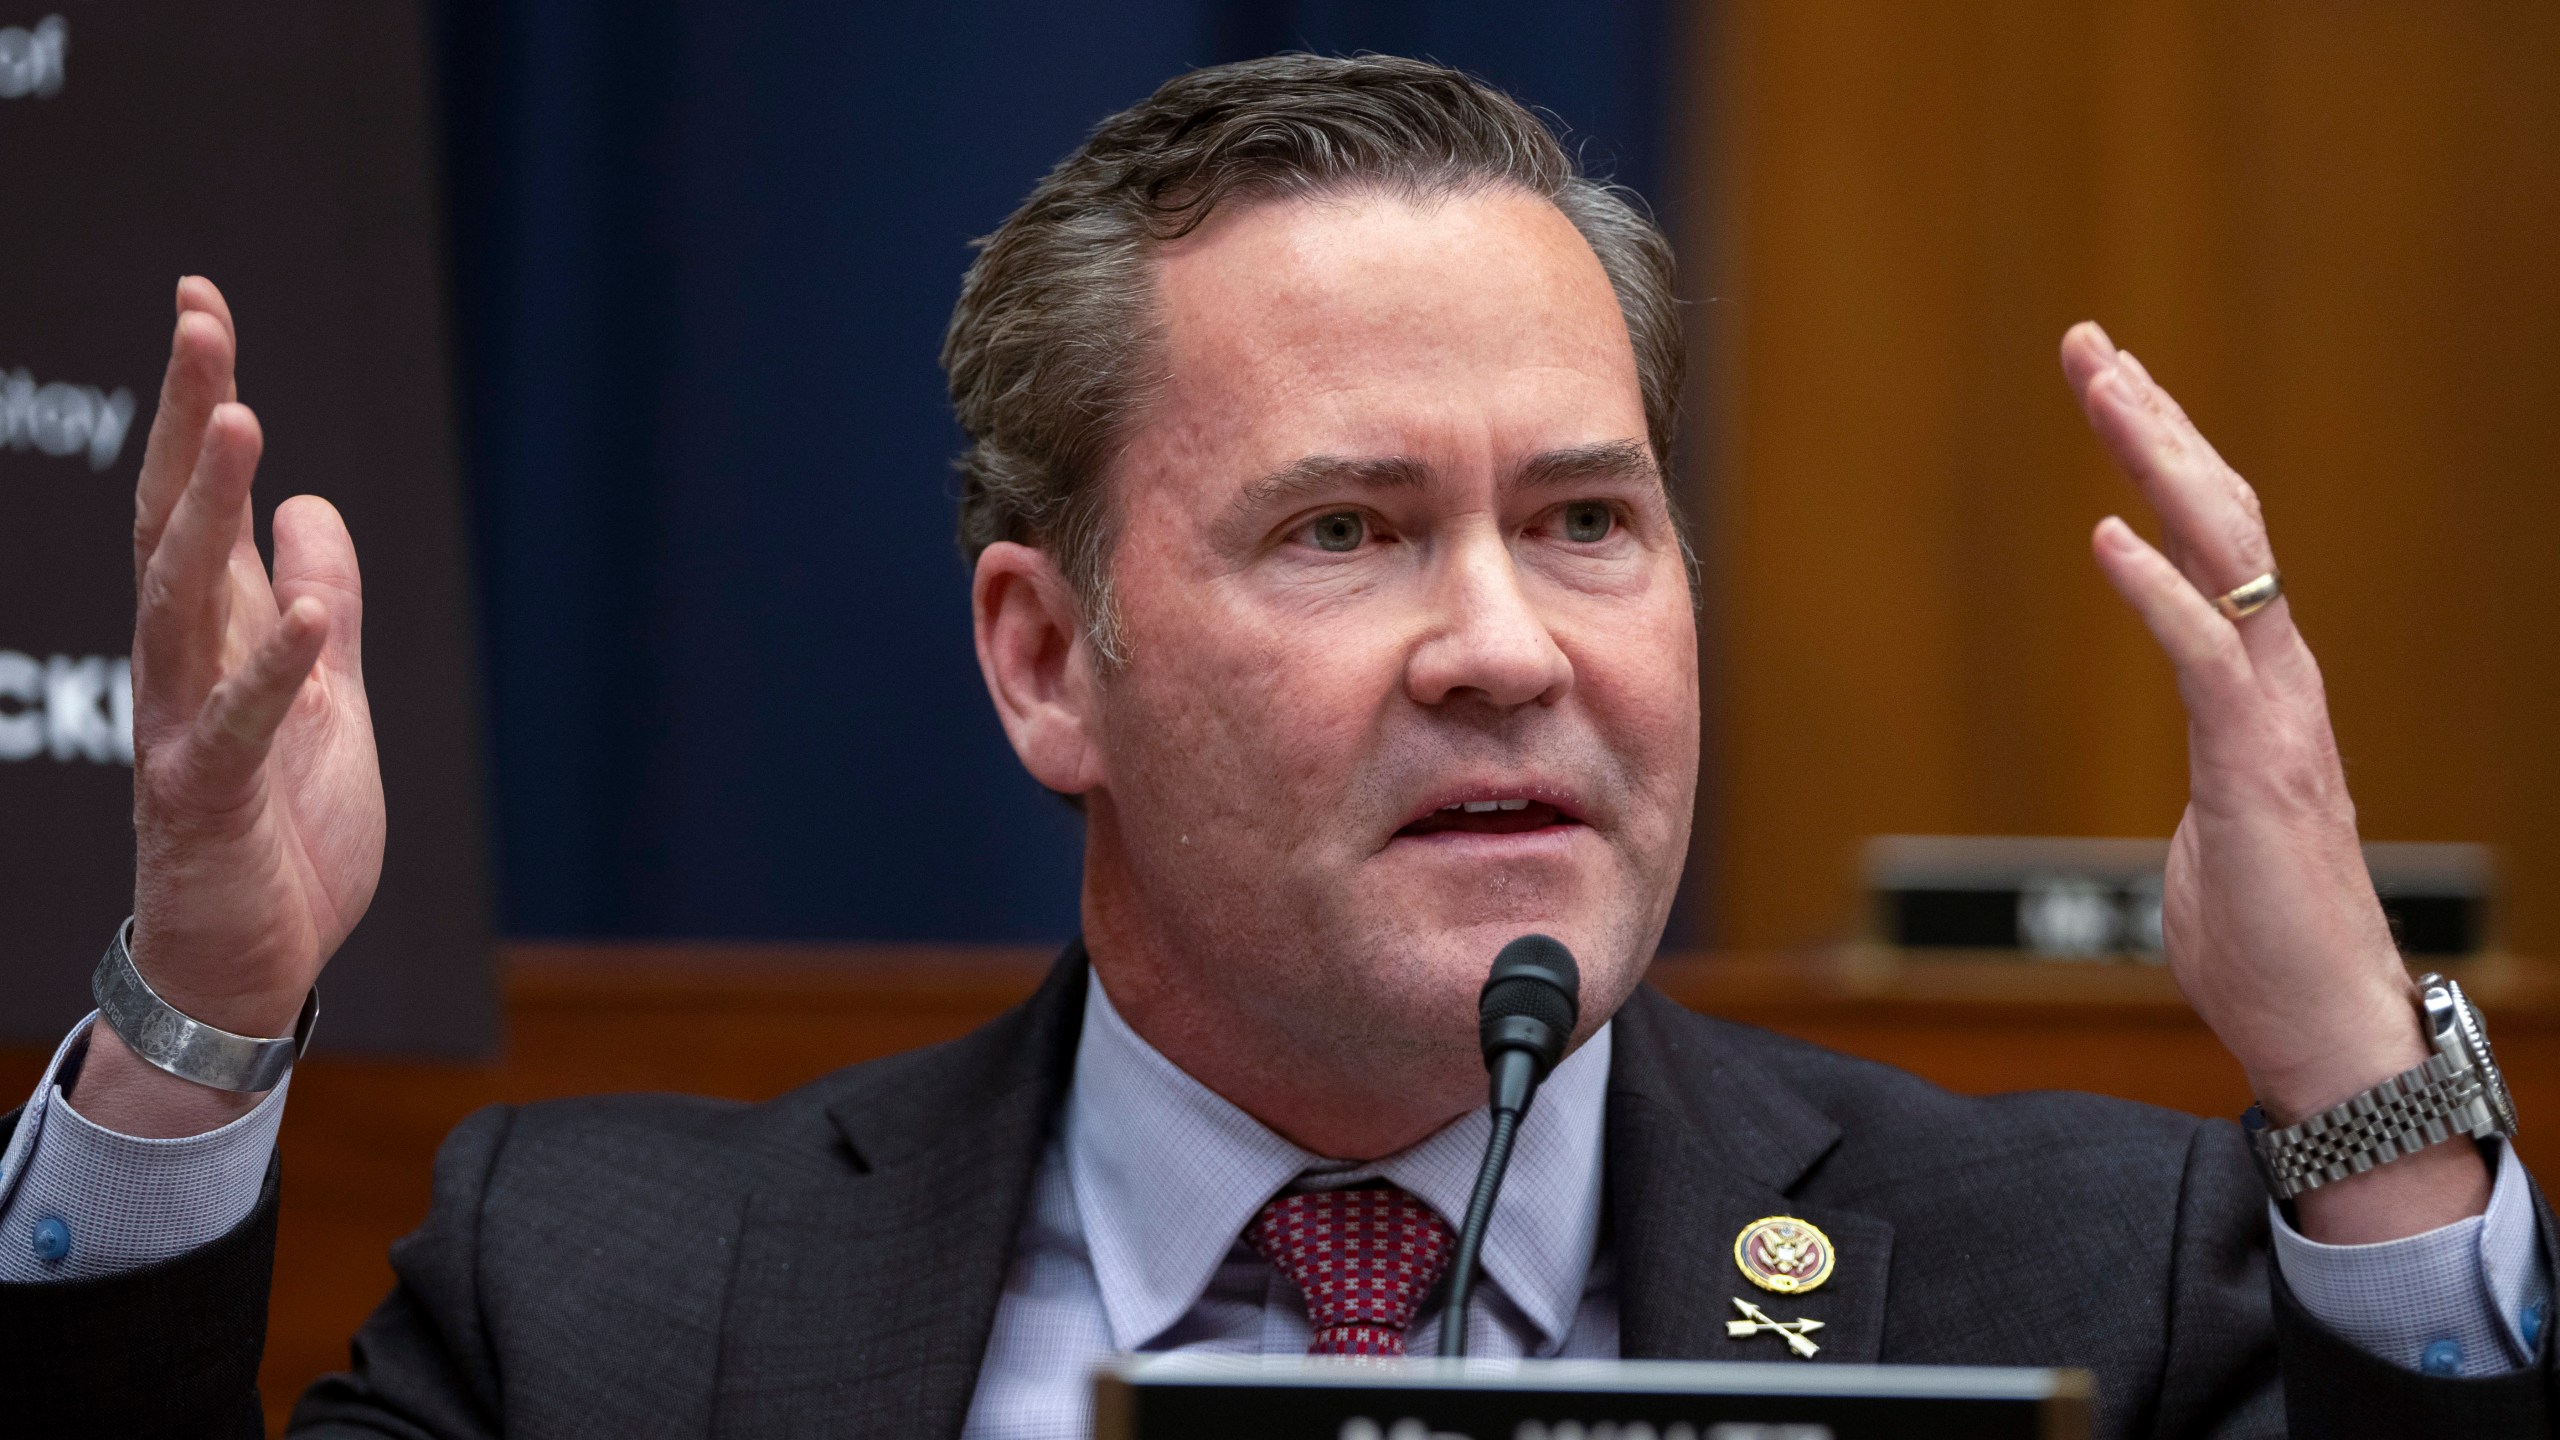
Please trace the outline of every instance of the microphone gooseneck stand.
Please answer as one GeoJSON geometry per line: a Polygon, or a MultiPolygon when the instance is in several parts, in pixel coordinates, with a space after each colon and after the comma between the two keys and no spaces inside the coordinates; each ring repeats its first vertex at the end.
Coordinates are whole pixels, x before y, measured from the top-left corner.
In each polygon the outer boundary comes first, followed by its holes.
{"type": "Polygon", "coordinates": [[[1482,1243],[1520,1125],[1540,1085],[1560,1059],[1578,1020],[1578,966],[1566,946],[1548,936],[1527,934],[1505,945],[1494,961],[1479,1001],[1480,1041],[1489,1074],[1491,1134],[1458,1236],[1441,1321],[1438,1354],[1446,1359],[1465,1355],[1467,1319],[1482,1243]]]}

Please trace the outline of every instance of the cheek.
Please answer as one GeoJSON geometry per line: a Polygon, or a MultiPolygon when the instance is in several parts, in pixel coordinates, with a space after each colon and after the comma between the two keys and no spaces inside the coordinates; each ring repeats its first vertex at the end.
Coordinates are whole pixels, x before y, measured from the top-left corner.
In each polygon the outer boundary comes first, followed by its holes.
{"type": "Polygon", "coordinates": [[[1585,643],[1566,645],[1575,666],[1577,686],[1615,751],[1631,768],[1628,784],[1657,810],[1676,811],[1678,824],[1686,825],[1698,766],[1700,714],[1695,626],[1683,584],[1676,605],[1654,603],[1635,616],[1616,612],[1609,625],[1593,625],[1584,631],[1585,643]]]}
{"type": "Polygon", "coordinates": [[[1167,584],[1150,577],[1170,573],[1142,550],[1114,575],[1131,663],[1107,688],[1106,764],[1114,791],[1166,824],[1258,834],[1331,829],[1313,822],[1336,810],[1360,769],[1397,674],[1391,645],[1365,644],[1360,626],[1316,623],[1253,603],[1226,577],[1191,575],[1167,584]]]}

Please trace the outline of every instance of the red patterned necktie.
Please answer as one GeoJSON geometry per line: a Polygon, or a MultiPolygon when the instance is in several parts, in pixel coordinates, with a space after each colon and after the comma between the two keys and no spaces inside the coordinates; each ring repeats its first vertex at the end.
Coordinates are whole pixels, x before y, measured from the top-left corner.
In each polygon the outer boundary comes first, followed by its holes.
{"type": "Polygon", "coordinates": [[[1308,1354],[1377,1357],[1405,1355],[1405,1334],[1421,1302],[1442,1276],[1455,1242],[1451,1229],[1424,1201],[1399,1187],[1379,1186],[1281,1195],[1265,1206],[1247,1227],[1244,1238],[1301,1289],[1313,1332],[1308,1354]]]}

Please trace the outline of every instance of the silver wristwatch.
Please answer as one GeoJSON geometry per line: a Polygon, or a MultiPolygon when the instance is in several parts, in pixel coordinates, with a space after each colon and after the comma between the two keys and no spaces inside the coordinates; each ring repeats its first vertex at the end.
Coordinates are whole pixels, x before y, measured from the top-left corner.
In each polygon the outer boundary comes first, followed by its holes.
{"type": "Polygon", "coordinates": [[[92,995],[102,1018],[134,1054],[165,1072],[216,1089],[239,1092],[266,1092],[282,1081],[308,1042],[317,1014],[316,986],[304,1002],[291,1037],[268,1039],[241,1036],[197,1021],[174,1008],[153,991],[133,962],[128,942],[134,921],[129,917],[117,930],[92,978],[92,995]]]}
{"type": "Polygon", "coordinates": [[[2493,1055],[2481,1017],[2454,981],[2429,973],[2418,980],[2420,1015],[2434,1053],[2424,1062],[2298,1124],[2273,1129],[2255,1104],[2242,1118],[2253,1152],[2268,1189],[2281,1201],[2371,1169],[2461,1134],[2479,1138],[2514,1135],[2518,1125],[2512,1099],[2493,1055]]]}

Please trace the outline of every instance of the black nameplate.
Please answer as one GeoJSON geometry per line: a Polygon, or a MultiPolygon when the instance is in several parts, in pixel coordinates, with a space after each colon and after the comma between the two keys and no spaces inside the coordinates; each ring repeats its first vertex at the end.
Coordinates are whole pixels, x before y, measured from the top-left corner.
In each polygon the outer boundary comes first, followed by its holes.
{"type": "Polygon", "coordinates": [[[1213,1435],[1233,1440],[1959,1440],[2067,1440],[2088,1434],[2089,1379],[2084,1371],[1941,1366],[1833,1366],[1655,1361],[1373,1362],[1162,1356],[1126,1360],[1096,1377],[1097,1440],[1152,1440],[1213,1435]]]}
{"type": "MultiPolygon", "coordinates": [[[[2161,959],[2161,907],[2168,842],[2044,837],[1880,836],[1869,842],[1863,866],[1875,940],[1905,950],[2001,951],[2058,960],[2161,959]]],[[[2473,956],[2493,947],[2494,864],[2483,846],[2456,844],[2368,843],[2366,862],[2396,943],[2411,959],[2434,962],[2473,956]]]]}

